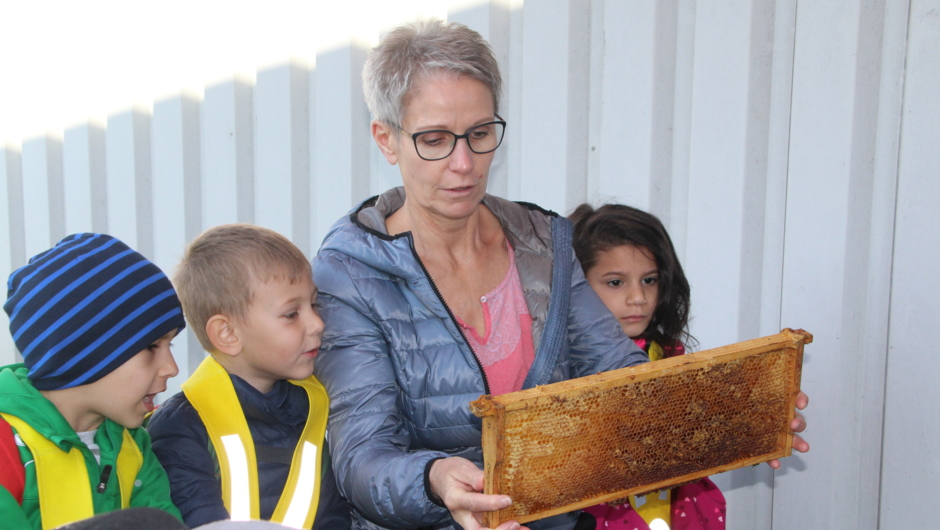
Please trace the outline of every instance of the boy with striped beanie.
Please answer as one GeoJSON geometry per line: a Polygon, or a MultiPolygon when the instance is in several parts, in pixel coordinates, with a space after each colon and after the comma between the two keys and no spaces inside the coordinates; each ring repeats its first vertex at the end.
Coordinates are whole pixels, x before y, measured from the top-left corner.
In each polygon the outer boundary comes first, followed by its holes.
{"type": "Polygon", "coordinates": [[[168,278],[158,267],[117,239],[107,235],[86,233],[69,236],[10,275],[5,310],[9,317],[11,335],[25,362],[0,368],[0,513],[13,528],[52,528],[98,514],[129,507],[154,507],[180,517],[170,498],[167,476],[151,451],[150,437],[140,424],[154,407],[153,396],[166,389],[166,381],[179,373],[169,348],[171,339],[185,327],[180,303],[168,278]]]}

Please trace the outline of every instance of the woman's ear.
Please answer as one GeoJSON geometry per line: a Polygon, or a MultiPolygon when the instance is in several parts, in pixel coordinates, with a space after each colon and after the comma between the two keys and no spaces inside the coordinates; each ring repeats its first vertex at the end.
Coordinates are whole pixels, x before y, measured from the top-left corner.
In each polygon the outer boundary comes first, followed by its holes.
{"type": "Polygon", "coordinates": [[[229,317],[222,315],[215,315],[206,322],[206,332],[210,341],[217,352],[233,357],[238,356],[243,348],[234,323],[229,317]]]}
{"type": "Polygon", "coordinates": [[[397,155],[395,151],[396,143],[394,137],[397,133],[396,128],[384,122],[377,120],[373,120],[371,124],[371,131],[374,139],[380,150],[390,164],[395,165],[397,162],[397,155]]]}

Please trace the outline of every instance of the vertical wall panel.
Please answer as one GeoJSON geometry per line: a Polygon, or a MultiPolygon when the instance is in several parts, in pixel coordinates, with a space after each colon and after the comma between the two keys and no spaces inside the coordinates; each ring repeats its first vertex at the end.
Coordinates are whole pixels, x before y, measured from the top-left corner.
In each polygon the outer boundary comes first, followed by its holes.
{"type": "MultiPolygon", "coordinates": [[[[604,152],[602,148],[603,134],[605,122],[604,118],[606,110],[604,104],[604,81],[607,74],[605,68],[608,62],[608,58],[605,26],[606,0],[591,0],[591,7],[590,29],[591,47],[589,86],[589,102],[588,149],[588,160],[586,184],[587,200],[595,205],[603,202],[607,202],[605,198],[599,197],[601,184],[601,161],[604,152]]],[[[569,214],[570,210],[563,213],[569,214]]]]}
{"type": "Polygon", "coordinates": [[[547,1],[525,4],[523,27],[522,101],[522,123],[520,127],[522,156],[522,197],[531,202],[564,213],[586,199],[588,160],[588,107],[590,55],[590,3],[586,1],[547,1]]]}
{"type": "Polygon", "coordinates": [[[667,227],[671,225],[673,165],[673,147],[674,143],[673,128],[675,117],[675,104],[677,73],[676,64],[678,41],[679,6],[675,0],[657,2],[654,21],[656,30],[654,36],[652,79],[653,86],[651,103],[650,144],[650,167],[649,210],[661,217],[667,227]]]}
{"type": "Polygon", "coordinates": [[[507,66],[508,73],[504,73],[504,97],[503,116],[507,121],[507,136],[501,149],[505,149],[508,172],[506,179],[506,198],[513,200],[522,200],[523,162],[522,138],[523,124],[522,114],[523,84],[524,31],[523,0],[510,0],[508,57],[507,66]]]}
{"type": "Polygon", "coordinates": [[[592,136],[589,154],[592,161],[589,171],[588,198],[592,203],[621,202],[649,210],[656,214],[669,226],[671,210],[672,154],[674,124],[678,4],[675,0],[626,3],[596,1],[593,16],[592,39],[592,59],[596,72],[591,76],[592,136]]]}
{"type": "MultiPolygon", "coordinates": [[[[848,210],[848,171],[851,143],[852,106],[855,95],[854,80],[858,9],[827,3],[799,3],[797,16],[787,210],[786,248],[781,316],[784,325],[803,327],[814,334],[814,342],[804,357],[802,387],[813,400],[808,413],[813,451],[793,458],[778,475],[773,504],[780,506],[801,506],[800,521],[812,521],[821,529],[856,528],[854,519],[840,522],[834,516],[836,506],[858,502],[847,491],[847,478],[851,475],[852,441],[846,432],[845,401],[851,393],[842,376],[848,361],[841,353],[838,306],[843,295],[845,239],[848,210]],[[819,492],[825,492],[825,506],[812,501],[819,492]]],[[[775,514],[775,524],[783,525],[787,514],[775,514]]]]}
{"type": "Polygon", "coordinates": [[[745,3],[698,3],[696,8],[694,77],[690,159],[688,237],[685,269],[691,285],[694,299],[691,310],[693,317],[692,330],[705,348],[736,342],[740,337],[737,324],[740,315],[742,242],[745,226],[746,144],[749,120],[749,71],[754,65],[750,62],[751,6],[745,3]]]}
{"type": "Polygon", "coordinates": [[[310,254],[309,176],[308,70],[300,64],[291,63],[259,72],[254,95],[255,129],[254,141],[255,157],[255,222],[280,233],[291,239],[306,254],[310,254]]]}
{"type": "Polygon", "coordinates": [[[800,473],[778,473],[774,507],[806,505],[803,515],[774,509],[774,524],[784,527],[810,518],[821,528],[876,528],[879,465],[882,411],[884,362],[885,306],[891,264],[876,255],[890,250],[871,246],[890,244],[893,199],[890,194],[875,193],[875,180],[889,184],[894,178],[890,160],[876,176],[876,156],[893,158],[891,144],[896,136],[897,90],[880,91],[896,82],[900,73],[901,49],[894,43],[883,47],[886,23],[903,26],[904,14],[886,18],[885,2],[873,1],[854,6],[800,4],[797,22],[787,212],[786,254],[784,264],[782,319],[786,325],[805,325],[816,337],[812,354],[804,360],[804,388],[815,402],[809,416],[813,426],[813,451],[788,463],[800,473]],[[829,494],[830,502],[824,507],[810,500],[829,494]]]}
{"type": "Polygon", "coordinates": [[[783,271],[787,181],[790,126],[790,109],[792,93],[794,41],[796,18],[796,0],[776,0],[774,9],[772,81],[769,108],[770,118],[768,136],[766,199],[764,205],[765,214],[763,260],[763,273],[761,284],[760,335],[766,335],[779,331],[784,324],[780,321],[781,287],[783,271]]]}
{"type": "MultiPolygon", "coordinates": [[[[155,103],[152,124],[153,195],[154,215],[153,239],[154,245],[153,262],[170,276],[182,256],[185,246],[199,233],[201,226],[201,204],[199,100],[192,95],[183,95],[155,103]]],[[[190,328],[174,341],[174,355],[182,373],[192,373],[204,357],[202,350],[190,328]]],[[[166,396],[170,396],[177,392],[183,379],[175,378],[170,383],[166,396]]]]}
{"type": "Polygon", "coordinates": [[[0,169],[3,176],[2,189],[6,192],[5,199],[2,203],[4,222],[8,224],[8,237],[7,260],[0,262],[0,266],[9,268],[4,270],[12,271],[26,263],[25,223],[22,164],[22,155],[20,150],[11,146],[5,146],[0,151],[2,158],[0,169]]]}
{"type": "Polygon", "coordinates": [[[937,205],[940,201],[940,126],[940,99],[936,96],[940,70],[940,0],[913,0],[910,5],[900,150],[898,167],[897,216],[894,237],[889,347],[885,402],[884,453],[881,482],[881,528],[929,528],[935,524],[934,478],[940,475],[940,424],[937,420],[937,406],[940,396],[936,379],[940,368],[940,359],[930,346],[940,308],[940,283],[935,264],[940,262],[940,224],[937,220],[937,205]]]}
{"type": "MultiPolygon", "coordinates": [[[[4,192],[0,202],[0,278],[5,286],[11,272],[25,263],[25,235],[23,227],[23,199],[21,153],[12,146],[2,146],[0,150],[0,189],[4,192]]],[[[4,310],[0,315],[0,335],[5,337],[0,343],[0,366],[19,361],[19,355],[7,332],[9,319],[4,310]]]]}
{"type": "Polygon", "coordinates": [[[106,137],[106,159],[108,228],[111,234],[148,257],[153,256],[151,177],[150,112],[140,108],[134,108],[128,111],[108,117],[106,137]]]}
{"type": "Polygon", "coordinates": [[[65,236],[62,148],[61,139],[51,136],[45,136],[24,142],[22,151],[23,199],[28,208],[24,208],[24,228],[27,258],[32,256],[49,248],[65,236]]]}
{"type": "Polygon", "coordinates": [[[201,141],[202,150],[201,191],[203,228],[229,223],[240,222],[252,223],[254,219],[254,165],[252,84],[244,79],[238,78],[206,88],[201,108],[202,114],[201,141]]]}
{"type": "MultiPolygon", "coordinates": [[[[309,195],[308,200],[311,208],[310,217],[310,251],[312,257],[319,248],[323,238],[320,234],[320,229],[324,230],[324,236],[335,219],[326,223],[320,223],[320,215],[317,200],[322,179],[317,179],[316,175],[320,174],[318,168],[319,154],[317,150],[320,132],[318,125],[318,114],[317,110],[320,105],[317,100],[318,89],[317,85],[318,77],[318,69],[315,67],[310,69],[308,76],[308,117],[309,130],[308,139],[308,161],[311,178],[309,185],[309,195]],[[317,224],[326,224],[326,227],[321,227],[317,224]]],[[[367,166],[371,165],[366,157],[363,157],[363,161],[367,166]]],[[[328,157],[334,154],[329,152],[328,157]]]]}
{"type": "Polygon", "coordinates": [[[598,158],[597,180],[587,191],[593,202],[621,202],[645,209],[649,208],[652,152],[654,69],[654,49],[658,29],[656,24],[657,2],[650,0],[638,2],[603,2],[603,27],[594,29],[604,40],[601,83],[601,100],[593,104],[601,104],[599,138],[590,144],[591,155],[598,158]]]}
{"type": "MultiPolygon", "coordinates": [[[[672,144],[673,148],[671,164],[672,178],[670,185],[671,198],[667,227],[681,261],[685,262],[687,254],[687,240],[689,213],[689,189],[692,128],[692,111],[694,79],[695,39],[695,0],[679,0],[677,8],[676,39],[675,74],[674,80],[675,86],[672,131],[672,144]]],[[[693,304],[697,298],[693,293],[693,304]]]]}
{"type": "MultiPolygon", "coordinates": [[[[752,242],[751,252],[760,252],[759,264],[753,264],[754,271],[760,271],[760,277],[745,277],[742,286],[743,296],[754,296],[739,322],[742,337],[771,335],[784,327],[780,320],[781,286],[783,271],[788,153],[796,0],[778,0],[771,5],[756,6],[752,22],[752,43],[766,35],[772,39],[772,52],[768,54],[766,48],[757,56],[757,61],[769,61],[765,69],[753,68],[750,82],[752,87],[762,81],[769,82],[769,97],[763,108],[759,105],[751,108],[756,114],[767,112],[766,134],[755,135],[766,143],[762,145],[749,136],[753,156],[749,156],[751,167],[766,159],[765,175],[751,175],[762,178],[764,196],[756,189],[751,196],[751,215],[763,218],[763,232],[754,225],[748,232],[752,242]],[[756,71],[767,77],[754,76],[756,71]]],[[[729,509],[739,515],[729,519],[729,530],[772,529],[774,470],[765,465],[737,470],[728,474],[729,488],[729,509]]]]}
{"type": "Polygon", "coordinates": [[[848,482],[855,486],[848,491],[859,503],[848,515],[836,511],[835,516],[845,522],[857,518],[859,528],[876,528],[880,508],[869,499],[878,499],[880,492],[882,437],[884,430],[884,395],[892,264],[890,255],[895,221],[899,128],[901,107],[899,90],[904,71],[905,53],[903,48],[885,39],[901,37],[906,33],[908,10],[904,3],[881,0],[862,3],[858,28],[856,83],[857,96],[853,115],[850,194],[850,220],[847,234],[846,271],[840,333],[842,353],[855,369],[845,371],[844,377],[857,399],[842,401],[848,403],[847,412],[855,421],[845,424],[853,439],[851,449],[856,455],[848,482]]]}
{"type": "MultiPolygon", "coordinates": [[[[749,41],[747,110],[744,143],[743,188],[741,250],[739,297],[738,337],[743,338],[760,336],[761,285],[762,285],[765,228],[765,210],[767,206],[769,134],[772,120],[789,122],[788,113],[773,114],[769,113],[772,86],[782,83],[789,85],[791,78],[773,79],[774,45],[774,3],[755,1],[751,4],[749,41]]],[[[782,239],[766,242],[771,246],[782,246],[782,239]]],[[[783,202],[779,196],[777,210],[782,210],[783,202]]]]}
{"type": "Polygon", "coordinates": [[[201,190],[199,98],[185,94],[155,103],[152,122],[153,138],[153,168],[154,238],[154,261],[165,270],[171,270],[182,255],[182,245],[194,238],[201,229],[201,190]],[[171,215],[172,210],[181,210],[183,215],[171,215]],[[167,207],[176,203],[176,209],[167,207]]]}
{"type": "Polygon", "coordinates": [[[372,143],[369,114],[363,99],[361,72],[366,58],[367,48],[356,44],[317,55],[315,102],[315,142],[310,151],[315,158],[314,173],[325,177],[315,179],[311,185],[313,212],[310,225],[313,238],[309,247],[315,253],[329,228],[355,204],[368,197],[370,192],[369,181],[368,153],[372,143]],[[329,178],[330,174],[345,178],[329,178]]]}
{"type": "Polygon", "coordinates": [[[65,218],[66,234],[83,232],[108,232],[107,219],[105,128],[102,124],[91,122],[65,130],[63,145],[65,218]]]}

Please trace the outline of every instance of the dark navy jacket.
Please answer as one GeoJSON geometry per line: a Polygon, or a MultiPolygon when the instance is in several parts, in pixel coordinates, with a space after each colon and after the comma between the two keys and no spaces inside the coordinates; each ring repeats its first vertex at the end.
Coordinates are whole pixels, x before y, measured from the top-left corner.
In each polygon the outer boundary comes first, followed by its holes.
{"type": "MultiPolygon", "coordinates": [[[[219,468],[206,428],[184,393],[180,392],[172,397],[154,413],[148,425],[153,444],[153,451],[168,473],[172,500],[180,510],[186,524],[191,527],[230,518],[223,504],[219,468]]],[[[232,381],[247,421],[257,452],[261,518],[266,520],[271,517],[285,485],[290,468],[289,458],[297,444],[307,419],[309,401],[304,389],[284,381],[278,381],[271,392],[263,394],[234,374],[232,381]]],[[[351,528],[349,506],[338,492],[326,443],[324,443],[320,497],[313,529],[351,528]]]]}

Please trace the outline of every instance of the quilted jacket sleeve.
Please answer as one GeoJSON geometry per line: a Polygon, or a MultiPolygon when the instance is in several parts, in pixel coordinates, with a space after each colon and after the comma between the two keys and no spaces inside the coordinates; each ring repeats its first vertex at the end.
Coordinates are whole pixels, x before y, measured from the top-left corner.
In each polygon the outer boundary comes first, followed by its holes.
{"type": "Polygon", "coordinates": [[[430,459],[450,456],[441,452],[411,449],[411,437],[398,410],[399,391],[387,341],[365,298],[357,290],[362,283],[354,280],[349,270],[357,264],[342,255],[322,251],[314,260],[314,280],[320,290],[319,302],[321,314],[327,326],[315,368],[316,377],[326,386],[331,398],[329,440],[337,482],[341,492],[361,515],[383,527],[419,527],[432,525],[449,517],[447,510],[430,502],[424,490],[424,469],[430,459]]]}
{"type": "Polygon", "coordinates": [[[579,377],[648,362],[647,354],[641,349],[625,334],[616,318],[606,307],[585,278],[581,267],[573,251],[571,251],[572,266],[570,304],[568,324],[570,356],[573,377],[579,377]]]}

